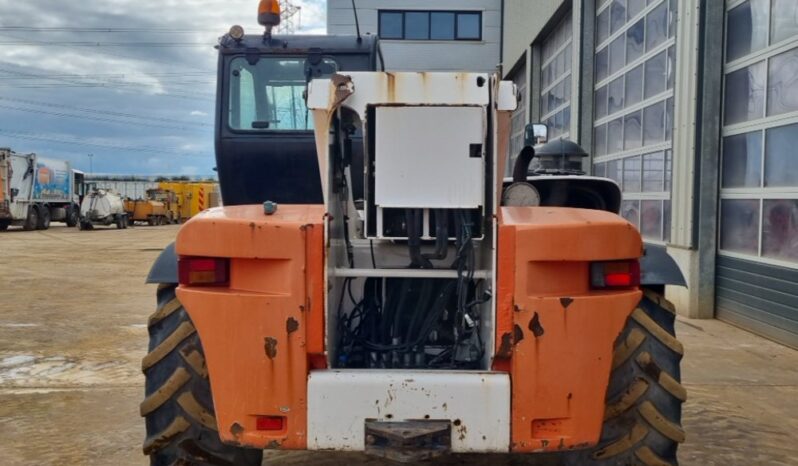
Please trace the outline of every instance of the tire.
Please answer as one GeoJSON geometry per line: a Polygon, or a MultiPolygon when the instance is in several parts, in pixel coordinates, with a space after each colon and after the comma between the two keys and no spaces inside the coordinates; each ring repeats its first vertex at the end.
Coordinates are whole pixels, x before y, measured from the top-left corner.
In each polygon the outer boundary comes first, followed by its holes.
{"type": "Polygon", "coordinates": [[[5,231],[9,228],[10,224],[10,222],[8,221],[0,221],[0,231],[5,231]]]}
{"type": "Polygon", "coordinates": [[[39,214],[37,226],[37,230],[47,230],[50,228],[51,220],[51,214],[49,208],[45,206],[41,206],[39,209],[39,214]]]}
{"type": "Polygon", "coordinates": [[[38,207],[34,205],[35,206],[30,206],[28,211],[28,215],[24,224],[23,225],[23,229],[26,231],[32,231],[37,229],[39,222],[39,212],[38,207]]]}
{"type": "Polygon", "coordinates": [[[624,330],[616,342],[612,365],[613,369],[607,393],[604,423],[599,444],[592,451],[582,452],[576,456],[574,464],[586,464],[600,466],[624,466],[633,465],[656,466],[678,466],[677,451],[678,445],[686,439],[681,424],[682,404],[687,398],[686,389],[680,384],[680,364],[683,354],[683,345],[676,339],[674,330],[675,316],[674,307],[660,293],[646,289],[643,299],[628,321],[624,330]]]}
{"type": "Polygon", "coordinates": [[[115,221],[116,227],[119,231],[125,228],[126,219],[122,215],[118,215],[115,221]]]}
{"type": "Polygon", "coordinates": [[[67,212],[66,223],[68,227],[72,228],[78,225],[80,218],[80,210],[77,205],[73,205],[67,212]]]}
{"type": "Polygon", "coordinates": [[[79,227],[81,231],[90,231],[94,228],[92,223],[88,221],[82,221],[79,223],[79,227]]]}
{"type": "Polygon", "coordinates": [[[175,285],[160,285],[157,294],[157,311],[149,318],[150,352],[142,362],[142,369],[146,377],[145,398],[140,407],[140,414],[145,418],[147,435],[144,444],[144,454],[150,456],[151,466],[164,466],[173,464],[190,465],[226,465],[261,466],[263,451],[229,446],[222,443],[217,430],[210,385],[202,346],[191,320],[175,294],[175,285]]]}

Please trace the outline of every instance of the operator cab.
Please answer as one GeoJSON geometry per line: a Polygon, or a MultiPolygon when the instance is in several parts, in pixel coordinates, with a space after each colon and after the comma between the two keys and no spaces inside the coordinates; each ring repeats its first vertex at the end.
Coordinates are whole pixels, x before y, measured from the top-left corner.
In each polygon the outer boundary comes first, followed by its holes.
{"type": "MultiPolygon", "coordinates": [[[[380,65],[378,39],[372,36],[312,36],[298,35],[274,36],[270,34],[246,35],[240,26],[234,26],[229,33],[220,39],[219,50],[218,100],[216,124],[216,157],[223,199],[226,205],[260,204],[268,200],[283,204],[321,204],[323,200],[312,122],[306,104],[308,83],[314,79],[329,77],[338,72],[375,71],[380,65]]],[[[362,163],[362,153],[356,153],[354,163],[362,163]]],[[[362,190],[362,186],[352,186],[353,191],[362,190]]]]}

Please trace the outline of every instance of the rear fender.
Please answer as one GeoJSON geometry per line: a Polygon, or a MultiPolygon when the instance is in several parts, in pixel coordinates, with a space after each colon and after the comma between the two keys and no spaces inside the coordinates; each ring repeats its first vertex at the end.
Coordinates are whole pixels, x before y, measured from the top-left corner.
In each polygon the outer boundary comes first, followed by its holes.
{"type": "Polygon", "coordinates": [[[676,262],[668,253],[664,246],[650,245],[646,245],[644,255],[640,258],[641,274],[641,285],[646,286],[672,285],[686,287],[687,285],[685,278],[676,262]]]}
{"type": "Polygon", "coordinates": [[[230,259],[229,284],[219,287],[179,285],[177,293],[199,335],[205,354],[213,396],[216,420],[221,441],[234,445],[263,449],[305,449],[307,445],[307,380],[310,367],[323,355],[324,207],[317,205],[300,206],[285,205],[272,215],[265,216],[262,205],[218,208],[204,211],[184,225],[179,232],[175,249],[178,257],[217,257],[230,259]],[[280,417],[284,418],[283,429],[278,431],[257,430],[258,416],[280,417]]]}
{"type": "Polygon", "coordinates": [[[178,284],[178,264],[177,255],[175,249],[175,243],[171,243],[163,250],[156,260],[151,268],[146,281],[147,284],[178,284]]]}

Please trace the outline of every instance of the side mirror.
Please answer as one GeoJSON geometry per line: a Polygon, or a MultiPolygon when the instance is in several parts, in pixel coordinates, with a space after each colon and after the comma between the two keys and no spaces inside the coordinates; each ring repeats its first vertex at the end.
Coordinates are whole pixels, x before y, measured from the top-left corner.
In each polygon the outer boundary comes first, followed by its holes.
{"type": "Polygon", "coordinates": [[[525,135],[525,146],[529,146],[533,147],[538,145],[548,143],[548,128],[545,124],[539,123],[535,124],[530,124],[526,126],[525,135]]]}

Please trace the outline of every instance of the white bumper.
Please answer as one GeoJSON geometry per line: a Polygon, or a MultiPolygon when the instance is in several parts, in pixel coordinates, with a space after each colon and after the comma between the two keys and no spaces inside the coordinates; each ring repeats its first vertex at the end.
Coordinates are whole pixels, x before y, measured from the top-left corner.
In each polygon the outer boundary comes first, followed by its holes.
{"type": "Polygon", "coordinates": [[[456,453],[476,452],[487,453],[508,452],[510,443],[511,384],[508,374],[465,372],[347,370],[343,371],[317,371],[311,373],[308,385],[308,450],[364,451],[365,447],[365,421],[372,420],[389,422],[413,420],[448,420],[452,422],[452,451],[456,453]]]}

